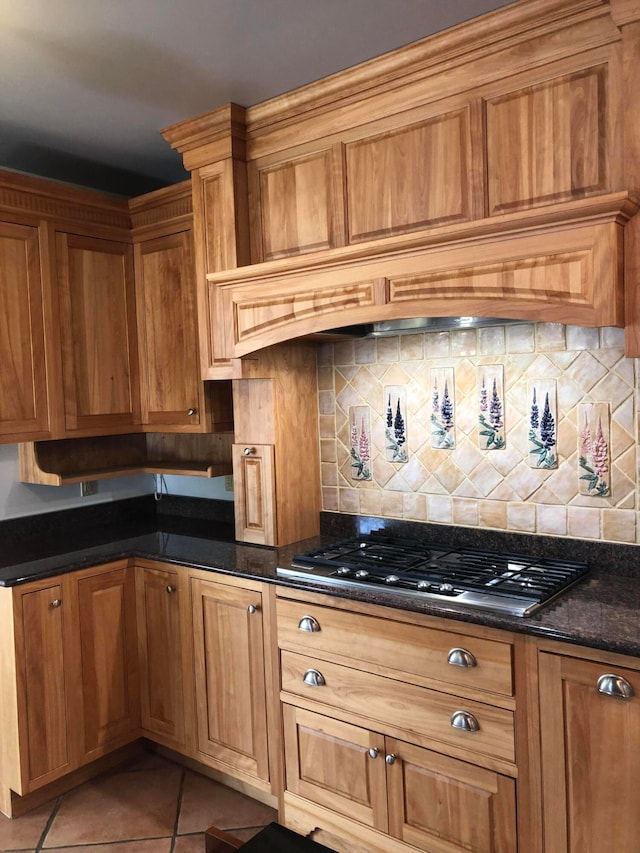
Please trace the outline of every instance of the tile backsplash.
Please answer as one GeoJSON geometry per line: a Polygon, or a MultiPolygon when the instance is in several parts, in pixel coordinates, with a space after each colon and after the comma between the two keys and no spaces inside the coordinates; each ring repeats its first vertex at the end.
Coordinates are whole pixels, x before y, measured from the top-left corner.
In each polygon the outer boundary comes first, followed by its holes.
{"type": "Polygon", "coordinates": [[[318,348],[319,406],[323,510],[529,533],[632,543],[640,541],[638,518],[637,428],[638,361],[624,357],[623,330],[615,328],[592,329],[558,324],[520,324],[324,343],[318,348]]]}

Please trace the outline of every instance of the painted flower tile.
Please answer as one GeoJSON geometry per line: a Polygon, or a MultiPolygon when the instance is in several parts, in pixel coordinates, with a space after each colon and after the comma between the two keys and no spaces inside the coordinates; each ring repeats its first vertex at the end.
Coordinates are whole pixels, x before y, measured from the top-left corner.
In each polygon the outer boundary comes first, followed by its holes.
{"type": "Polygon", "coordinates": [[[496,450],[505,448],[504,390],[503,365],[484,365],[478,368],[478,432],[479,446],[484,450],[496,450]]]}
{"type": "Polygon", "coordinates": [[[530,380],[528,384],[528,405],[529,465],[535,468],[551,469],[558,467],[557,443],[557,392],[555,380],[545,379],[543,380],[530,380]]]}
{"type": "Polygon", "coordinates": [[[402,386],[386,386],[384,390],[385,406],[385,437],[386,459],[390,462],[406,462],[408,458],[407,447],[407,418],[406,389],[402,386]]]}
{"type": "Polygon", "coordinates": [[[352,480],[371,480],[371,425],[370,410],[368,406],[354,406],[349,408],[350,438],[351,474],[352,480]]]}
{"type": "Polygon", "coordinates": [[[578,471],[581,495],[604,497],[611,495],[610,473],[611,469],[610,446],[610,416],[608,403],[581,403],[578,408],[578,471]]]}
{"type": "Polygon", "coordinates": [[[453,368],[434,368],[430,370],[431,394],[431,447],[437,449],[450,449],[455,447],[455,405],[454,372],[453,368]]]}

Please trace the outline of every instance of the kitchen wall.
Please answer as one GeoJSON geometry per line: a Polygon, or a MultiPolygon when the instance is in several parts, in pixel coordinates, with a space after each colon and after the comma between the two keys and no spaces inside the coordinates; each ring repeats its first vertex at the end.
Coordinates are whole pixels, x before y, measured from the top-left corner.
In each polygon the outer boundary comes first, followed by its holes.
{"type": "Polygon", "coordinates": [[[328,343],[319,346],[319,407],[323,506],[325,510],[540,534],[634,543],[638,541],[637,409],[638,361],[624,357],[622,330],[614,328],[591,329],[557,324],[520,324],[328,343]]]}

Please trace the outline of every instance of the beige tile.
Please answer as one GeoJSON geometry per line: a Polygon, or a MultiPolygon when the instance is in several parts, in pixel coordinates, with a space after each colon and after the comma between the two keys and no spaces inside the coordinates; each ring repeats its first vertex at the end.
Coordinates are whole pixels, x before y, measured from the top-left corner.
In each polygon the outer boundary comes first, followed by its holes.
{"type": "Polygon", "coordinates": [[[110,841],[132,840],[153,837],[161,838],[172,834],[176,817],[179,788],[183,770],[174,766],[156,770],[117,773],[104,777],[100,777],[65,795],[46,838],[44,848],[69,845],[87,845],[110,841]]]}
{"type": "Polygon", "coordinates": [[[335,440],[324,439],[320,441],[320,457],[321,461],[327,463],[336,461],[336,444],[335,440]]]}
{"type": "Polygon", "coordinates": [[[605,509],[602,513],[602,535],[605,540],[631,543],[636,541],[636,512],[631,510],[609,509],[605,509]]]}
{"type": "Polygon", "coordinates": [[[380,516],[381,512],[381,492],[376,488],[374,489],[364,489],[360,491],[359,500],[359,508],[360,514],[372,516],[380,516]]]}
{"type": "Polygon", "coordinates": [[[507,506],[507,525],[509,530],[528,532],[535,532],[536,526],[536,508],[534,504],[522,503],[509,503],[507,506]]]}
{"type": "Polygon", "coordinates": [[[346,365],[354,363],[354,344],[353,340],[347,340],[345,341],[340,341],[333,344],[333,360],[336,365],[346,365]]]}
{"type": "Polygon", "coordinates": [[[562,506],[552,505],[537,505],[537,532],[540,534],[551,535],[566,536],[567,532],[567,508],[562,506]]]}
{"type": "MultiPolygon", "coordinates": [[[[199,833],[191,835],[178,836],[175,841],[175,845],[173,849],[173,853],[203,853],[205,846],[205,837],[203,833],[199,833]]],[[[105,853],[109,853],[109,851],[105,851],[105,853]]]]}
{"type": "Polygon", "coordinates": [[[613,327],[603,327],[600,329],[601,339],[601,344],[602,348],[624,348],[624,329],[613,327]]]}
{"type": "MultiPolygon", "coordinates": [[[[84,845],[69,847],[44,848],[50,853],[171,853],[172,837],[138,840],[130,840],[107,844],[89,845],[84,845]]],[[[176,853],[201,853],[204,849],[204,836],[202,836],[201,846],[189,848],[175,847],[176,853]]]]}
{"type": "Polygon", "coordinates": [[[321,480],[322,486],[332,487],[337,485],[337,468],[335,463],[329,463],[321,462],[321,480]]]}
{"type": "Polygon", "coordinates": [[[421,360],[424,358],[424,336],[421,334],[405,335],[400,336],[400,358],[402,361],[421,360]]]}
{"type": "Polygon", "coordinates": [[[477,501],[473,500],[458,498],[454,498],[452,502],[453,518],[453,523],[465,526],[477,526],[479,522],[479,507],[477,501]]]}
{"type": "Polygon", "coordinates": [[[379,338],[377,341],[377,362],[386,364],[391,363],[396,363],[399,359],[399,341],[398,337],[390,337],[386,338],[379,338]]]}
{"type": "Polygon", "coordinates": [[[230,831],[238,828],[262,826],[278,818],[275,810],[234,790],[196,773],[188,772],[185,779],[180,817],[178,824],[178,834],[182,835],[202,831],[212,825],[224,830],[230,831]]]}
{"type": "Polygon", "coordinates": [[[317,372],[318,380],[318,390],[334,390],[334,370],[332,365],[320,365],[317,372]]]}
{"type": "Polygon", "coordinates": [[[441,495],[429,495],[427,498],[427,509],[429,522],[450,524],[452,521],[452,497],[441,495]]]}
{"type": "Polygon", "coordinates": [[[505,326],[492,326],[478,329],[478,350],[480,355],[500,355],[505,353],[505,326]]]}
{"type": "Polygon", "coordinates": [[[403,495],[403,518],[423,522],[427,520],[427,511],[426,496],[418,493],[407,493],[403,495]]]}
{"type": "Polygon", "coordinates": [[[383,491],[381,498],[381,514],[383,517],[398,518],[402,518],[403,514],[403,494],[398,492],[383,491]]]}
{"type": "Polygon", "coordinates": [[[594,350],[599,349],[600,344],[599,329],[577,326],[566,326],[566,345],[568,350],[594,350]]]}
{"type": "Polygon", "coordinates": [[[333,391],[319,391],[318,395],[319,407],[319,411],[321,415],[330,415],[334,413],[335,409],[336,396],[333,391]]]}
{"type": "Polygon", "coordinates": [[[507,529],[507,504],[497,501],[479,501],[479,521],[481,527],[500,529],[507,529]]]}
{"type": "Polygon", "coordinates": [[[11,820],[0,814],[0,851],[4,851],[28,849],[35,849],[38,844],[56,803],[51,802],[18,818],[11,820]]]}
{"type": "Polygon", "coordinates": [[[432,332],[425,334],[425,356],[430,359],[435,358],[448,357],[450,354],[450,334],[447,330],[440,332],[432,332]]]}
{"type": "Polygon", "coordinates": [[[451,357],[474,356],[477,351],[477,335],[475,330],[468,329],[464,330],[451,331],[450,337],[451,357]]]}
{"type": "Polygon", "coordinates": [[[571,537],[590,539],[600,539],[600,528],[601,514],[599,509],[574,506],[568,507],[568,533],[571,537]]]}
{"type": "Polygon", "coordinates": [[[371,364],[375,362],[376,358],[376,341],[373,337],[366,339],[361,339],[354,341],[354,352],[355,362],[358,364],[371,364]]]}
{"type": "Polygon", "coordinates": [[[538,323],[536,326],[536,347],[539,352],[554,350],[561,350],[566,349],[565,326],[558,323],[538,323]]]}
{"type": "Polygon", "coordinates": [[[518,324],[506,327],[506,349],[508,353],[531,353],[535,351],[535,337],[533,324],[518,324]]]}
{"type": "Polygon", "coordinates": [[[327,342],[325,343],[321,343],[317,346],[316,355],[318,365],[322,365],[333,364],[334,350],[334,344],[327,342]]]}
{"type": "Polygon", "coordinates": [[[327,415],[320,413],[319,418],[319,434],[321,438],[333,439],[335,436],[336,425],[335,412],[327,415]]]}
{"type": "Polygon", "coordinates": [[[339,507],[341,512],[352,513],[357,513],[359,505],[359,494],[357,490],[352,488],[339,488],[339,507]]]}
{"type": "Polygon", "coordinates": [[[332,511],[336,512],[339,511],[339,506],[338,489],[334,488],[322,488],[322,507],[324,511],[332,511]]]}

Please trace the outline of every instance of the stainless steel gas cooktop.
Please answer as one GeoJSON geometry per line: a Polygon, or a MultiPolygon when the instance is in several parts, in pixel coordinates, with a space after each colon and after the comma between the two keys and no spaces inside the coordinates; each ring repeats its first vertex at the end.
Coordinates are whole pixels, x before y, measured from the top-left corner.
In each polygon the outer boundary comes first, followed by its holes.
{"type": "Polygon", "coordinates": [[[572,586],[588,572],[587,564],[544,557],[479,550],[393,537],[374,532],[364,536],[343,541],[307,553],[294,556],[290,567],[278,567],[278,576],[306,580],[329,587],[360,587],[404,598],[435,600],[477,609],[487,609],[519,616],[529,616],[572,586]]]}

